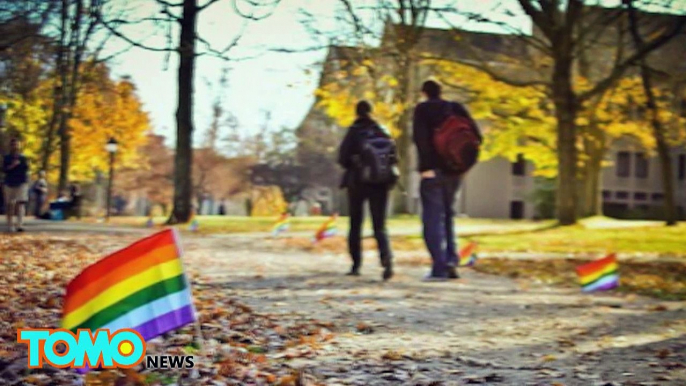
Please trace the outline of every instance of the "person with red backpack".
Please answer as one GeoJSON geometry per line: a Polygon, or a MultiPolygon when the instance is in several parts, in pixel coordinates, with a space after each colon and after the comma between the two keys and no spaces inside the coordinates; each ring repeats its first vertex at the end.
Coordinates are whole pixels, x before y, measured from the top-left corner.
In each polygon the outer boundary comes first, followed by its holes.
{"type": "Polygon", "coordinates": [[[340,187],[348,190],[350,222],[348,245],[353,264],[348,275],[359,276],[362,262],[362,249],[361,236],[364,213],[363,208],[365,201],[369,201],[374,233],[377,243],[383,272],[382,277],[384,281],[389,280],[393,275],[391,250],[386,229],[386,217],[389,191],[397,181],[398,177],[396,145],[389,133],[371,118],[372,107],[367,101],[360,101],[356,107],[356,118],[340,145],[338,163],[346,170],[340,187]]]}
{"type": "Polygon", "coordinates": [[[477,125],[465,107],[459,103],[446,101],[441,98],[441,87],[437,82],[429,80],[423,83],[421,91],[427,99],[415,107],[413,123],[413,137],[418,153],[418,170],[421,174],[420,191],[422,210],[423,234],[426,246],[432,258],[432,268],[430,273],[425,277],[424,281],[442,281],[459,278],[457,271],[458,260],[454,226],[454,201],[463,176],[477,161],[482,136],[477,125]]]}

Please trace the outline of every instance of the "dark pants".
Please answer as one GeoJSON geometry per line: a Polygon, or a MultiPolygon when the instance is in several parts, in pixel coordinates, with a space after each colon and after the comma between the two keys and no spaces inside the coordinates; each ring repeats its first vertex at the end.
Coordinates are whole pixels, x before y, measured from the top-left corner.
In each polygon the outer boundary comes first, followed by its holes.
{"type": "Polygon", "coordinates": [[[422,206],[423,234],[426,245],[432,258],[432,276],[441,277],[446,277],[448,266],[457,267],[458,261],[453,218],[455,214],[453,208],[455,197],[460,184],[460,177],[436,172],[436,178],[421,179],[420,191],[422,206]]]}
{"type": "Polygon", "coordinates": [[[353,270],[358,270],[362,263],[362,228],[364,217],[364,211],[363,206],[365,201],[368,200],[372,219],[374,233],[377,243],[382,266],[386,267],[391,265],[392,256],[385,225],[386,221],[386,212],[389,190],[383,186],[361,185],[348,188],[348,193],[350,217],[350,227],[348,241],[349,250],[353,263],[353,270]]]}

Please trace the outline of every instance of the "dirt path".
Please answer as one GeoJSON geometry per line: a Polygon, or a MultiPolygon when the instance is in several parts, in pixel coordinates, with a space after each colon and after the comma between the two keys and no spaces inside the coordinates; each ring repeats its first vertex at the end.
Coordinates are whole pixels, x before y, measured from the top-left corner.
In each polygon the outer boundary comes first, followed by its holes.
{"type": "Polygon", "coordinates": [[[645,298],[615,294],[582,295],[576,290],[547,287],[463,270],[461,281],[446,283],[421,283],[424,269],[398,264],[396,277],[389,283],[381,284],[379,262],[371,257],[366,259],[362,277],[350,278],[342,275],[349,266],[345,256],[317,255],[285,250],[273,242],[237,236],[185,237],[186,252],[191,266],[209,277],[208,285],[237,297],[262,312],[306,315],[335,322],[337,335],[332,344],[320,348],[315,358],[291,360],[291,365],[308,369],[328,384],[429,384],[435,380],[443,384],[572,385],[686,385],[686,302],[665,303],[645,298]]]}
{"type": "MultiPolygon", "coordinates": [[[[475,384],[500,385],[686,385],[686,302],[664,302],[630,295],[612,294],[581,295],[576,289],[551,287],[463,270],[461,280],[445,283],[424,283],[420,281],[426,268],[403,264],[401,256],[396,267],[396,276],[390,283],[381,283],[378,259],[368,255],[361,278],[343,276],[349,267],[347,256],[308,253],[285,249],[281,243],[246,235],[185,235],[182,236],[188,270],[202,275],[201,284],[249,305],[257,312],[303,320],[310,318],[331,322],[335,333],[333,340],[310,347],[295,347],[307,351],[306,355],[266,354],[289,368],[305,369],[322,384],[359,385],[456,385],[475,384]]],[[[63,232],[54,237],[80,241],[102,254],[118,249],[152,230],[112,233],[91,228],[86,231],[63,232]]]]}

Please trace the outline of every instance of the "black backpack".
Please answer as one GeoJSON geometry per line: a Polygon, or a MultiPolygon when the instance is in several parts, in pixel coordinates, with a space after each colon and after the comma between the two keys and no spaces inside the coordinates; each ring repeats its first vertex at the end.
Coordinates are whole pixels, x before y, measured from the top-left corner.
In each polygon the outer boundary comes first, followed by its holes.
{"type": "Polygon", "coordinates": [[[397,182],[399,175],[397,167],[397,151],[395,142],[378,127],[372,126],[361,130],[360,154],[358,163],[361,183],[376,185],[392,185],[397,182]]]}

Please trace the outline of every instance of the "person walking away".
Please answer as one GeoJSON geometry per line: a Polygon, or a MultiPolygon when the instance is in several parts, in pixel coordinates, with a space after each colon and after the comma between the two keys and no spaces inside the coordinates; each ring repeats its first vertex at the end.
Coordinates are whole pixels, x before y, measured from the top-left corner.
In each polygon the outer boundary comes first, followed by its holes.
{"type": "MultiPolygon", "coordinates": [[[[459,103],[446,101],[441,98],[441,87],[436,81],[425,81],[421,90],[426,100],[415,107],[413,122],[413,137],[418,153],[418,170],[421,176],[420,191],[422,210],[423,234],[426,246],[432,258],[432,271],[423,279],[427,281],[440,281],[459,278],[457,270],[458,262],[454,223],[454,207],[455,196],[459,188],[464,170],[454,167],[454,163],[441,152],[440,146],[445,144],[438,141],[439,147],[437,145],[437,133],[442,130],[449,117],[456,117],[464,122],[473,133],[468,135],[480,143],[482,137],[478,127],[465,107],[459,103]]],[[[475,154],[469,154],[473,162],[462,169],[466,169],[475,163],[478,156],[478,147],[475,154]]]]}
{"type": "Polygon", "coordinates": [[[386,217],[389,191],[397,180],[397,149],[389,134],[371,118],[372,108],[368,102],[362,101],[356,105],[356,119],[340,145],[338,162],[346,170],[340,187],[347,189],[350,215],[350,226],[348,240],[349,253],[352,259],[352,267],[348,275],[359,276],[362,263],[362,226],[364,218],[364,203],[368,200],[372,219],[374,235],[377,242],[382,267],[384,268],[382,276],[383,280],[389,280],[393,275],[392,254],[386,229],[386,217]]]}
{"type": "Polygon", "coordinates": [[[4,189],[4,195],[6,207],[7,223],[9,232],[15,232],[13,221],[14,214],[16,214],[17,220],[16,232],[24,232],[23,225],[25,207],[28,201],[28,162],[25,156],[21,154],[20,146],[20,142],[16,137],[10,140],[10,152],[3,157],[3,170],[5,174],[4,189]]]}
{"type": "Polygon", "coordinates": [[[43,210],[44,205],[45,205],[48,193],[48,186],[45,171],[40,171],[38,175],[38,179],[34,182],[32,190],[35,199],[34,216],[37,218],[41,218],[43,210]]]}

